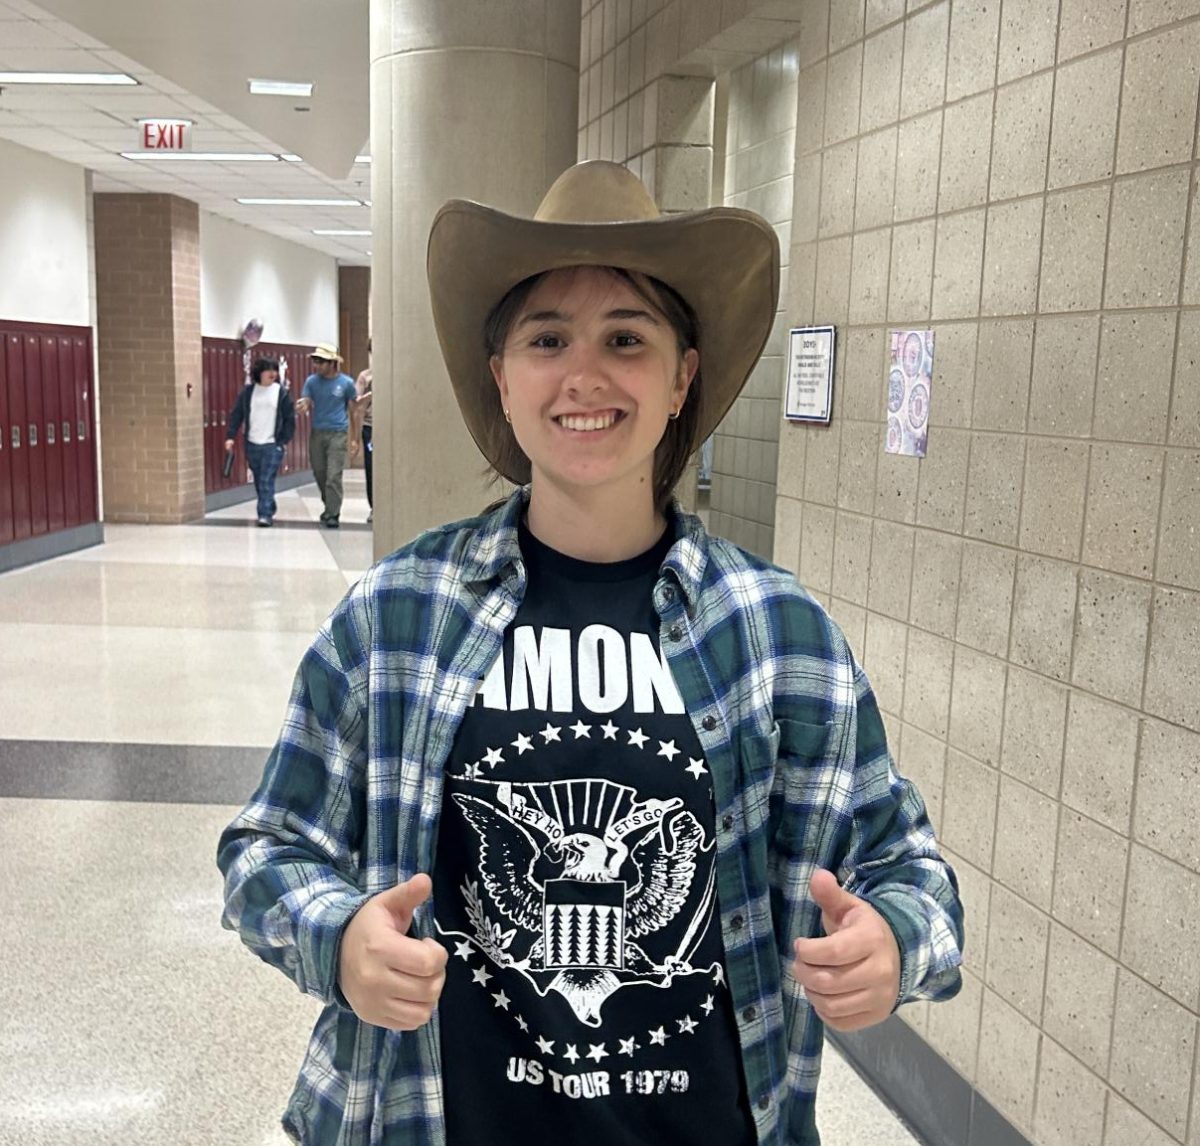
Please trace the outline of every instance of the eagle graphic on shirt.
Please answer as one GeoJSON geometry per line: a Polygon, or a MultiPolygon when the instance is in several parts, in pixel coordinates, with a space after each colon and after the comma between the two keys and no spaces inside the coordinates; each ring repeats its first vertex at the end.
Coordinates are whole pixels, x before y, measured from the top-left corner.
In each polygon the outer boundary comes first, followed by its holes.
{"type": "Polygon", "coordinates": [[[599,1027],[603,1004],[616,991],[635,982],[665,988],[677,976],[713,971],[690,963],[712,915],[714,868],[702,826],[679,798],[639,800],[634,788],[607,780],[577,778],[534,783],[480,782],[490,798],[458,792],[451,796],[479,840],[478,866],[486,902],[476,881],[467,881],[462,888],[472,939],[497,966],[520,972],[544,998],[552,990],[563,997],[581,1023],[599,1027]],[[674,922],[690,903],[701,867],[705,867],[703,892],[673,949],[653,957],[646,942],[674,922]],[[511,927],[492,920],[486,911],[489,902],[511,927]]]}

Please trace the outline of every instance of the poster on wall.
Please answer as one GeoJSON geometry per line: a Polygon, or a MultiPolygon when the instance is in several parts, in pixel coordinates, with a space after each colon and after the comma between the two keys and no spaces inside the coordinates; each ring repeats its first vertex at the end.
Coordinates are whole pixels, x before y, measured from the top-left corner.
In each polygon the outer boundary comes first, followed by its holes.
{"type": "Polygon", "coordinates": [[[934,356],[934,332],[930,330],[891,330],[890,335],[890,349],[887,378],[887,428],[885,449],[887,453],[920,457],[926,457],[934,356]]]}
{"type": "Polygon", "coordinates": [[[792,328],[789,333],[785,406],[785,418],[794,421],[830,423],[836,335],[834,326],[792,328]]]}

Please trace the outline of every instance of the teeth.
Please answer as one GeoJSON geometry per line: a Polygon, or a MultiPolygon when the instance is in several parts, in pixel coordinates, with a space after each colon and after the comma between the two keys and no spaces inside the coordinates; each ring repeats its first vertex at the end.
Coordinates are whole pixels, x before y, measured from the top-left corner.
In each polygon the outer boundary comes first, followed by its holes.
{"type": "Polygon", "coordinates": [[[582,416],[566,415],[559,417],[558,422],[565,428],[573,431],[582,432],[596,431],[610,427],[616,421],[616,414],[611,412],[606,414],[597,416],[582,416]]]}

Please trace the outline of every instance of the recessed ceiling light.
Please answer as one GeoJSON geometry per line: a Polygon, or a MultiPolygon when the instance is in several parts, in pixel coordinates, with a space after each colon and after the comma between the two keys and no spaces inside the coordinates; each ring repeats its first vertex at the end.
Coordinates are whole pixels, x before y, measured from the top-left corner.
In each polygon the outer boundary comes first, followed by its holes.
{"type": "Polygon", "coordinates": [[[356,206],[360,205],[360,201],[355,199],[285,198],[237,198],[237,203],[245,205],[268,206],[356,206]]]}
{"type": "Polygon", "coordinates": [[[249,93],[257,95],[270,95],[311,98],[314,88],[314,84],[310,82],[294,82],[254,79],[249,79],[249,93]]]}
{"type": "Polygon", "coordinates": [[[0,72],[0,84],[13,84],[119,86],[139,86],[139,81],[124,73],[27,72],[0,72]]]}
{"type": "Polygon", "coordinates": [[[355,158],[355,164],[371,164],[373,158],[369,155],[360,155],[355,158]]]}
{"type": "Polygon", "coordinates": [[[314,229],[312,233],[319,236],[361,236],[359,237],[371,236],[372,230],[334,229],[314,229]]]}
{"type": "Polygon", "coordinates": [[[227,152],[188,152],[163,150],[165,151],[120,152],[122,158],[133,160],[146,160],[220,162],[278,162],[280,157],[271,153],[227,152]]]}

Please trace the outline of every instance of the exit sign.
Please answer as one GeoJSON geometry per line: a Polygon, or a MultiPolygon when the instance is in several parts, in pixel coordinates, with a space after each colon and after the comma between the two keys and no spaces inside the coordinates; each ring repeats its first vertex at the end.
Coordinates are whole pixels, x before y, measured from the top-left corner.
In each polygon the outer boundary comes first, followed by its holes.
{"type": "Polygon", "coordinates": [[[139,143],[142,150],[190,151],[192,146],[191,137],[192,121],[176,119],[145,119],[138,122],[139,134],[139,143]]]}

